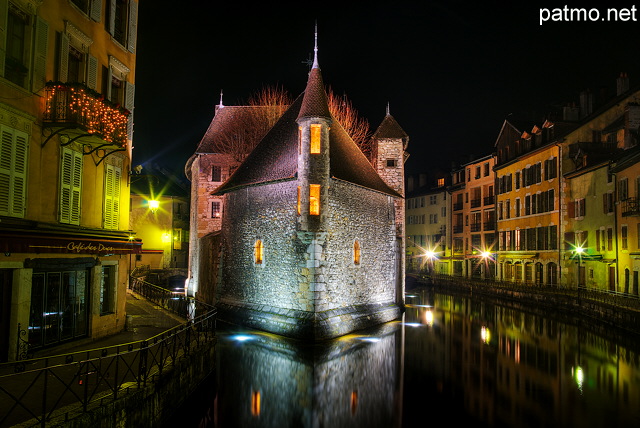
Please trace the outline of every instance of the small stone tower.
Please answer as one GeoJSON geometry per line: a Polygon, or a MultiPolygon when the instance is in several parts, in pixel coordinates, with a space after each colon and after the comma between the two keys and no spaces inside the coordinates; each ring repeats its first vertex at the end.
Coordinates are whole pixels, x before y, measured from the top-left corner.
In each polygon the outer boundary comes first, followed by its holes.
{"type": "MultiPolygon", "coordinates": [[[[407,151],[409,137],[392,116],[387,105],[386,116],[373,135],[372,154],[374,168],[387,185],[404,197],[405,193],[404,186],[405,179],[404,164],[409,155],[407,151]]],[[[397,261],[400,274],[397,286],[399,290],[404,290],[405,259],[404,255],[405,247],[405,199],[395,199],[395,214],[397,245],[397,261]]],[[[396,303],[404,305],[404,293],[397,293],[402,300],[396,303]]]]}

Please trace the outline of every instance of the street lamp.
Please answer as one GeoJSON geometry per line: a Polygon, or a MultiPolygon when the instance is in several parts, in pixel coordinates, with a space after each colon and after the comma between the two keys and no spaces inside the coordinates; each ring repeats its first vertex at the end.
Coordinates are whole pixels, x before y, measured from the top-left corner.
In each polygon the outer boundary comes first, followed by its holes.
{"type": "Polygon", "coordinates": [[[148,205],[151,211],[155,214],[159,207],[159,201],[155,200],[148,200],[148,205]]]}
{"type": "Polygon", "coordinates": [[[585,255],[585,250],[583,247],[579,246],[574,248],[575,253],[578,257],[578,263],[577,261],[578,266],[577,275],[577,285],[579,289],[581,285],[583,286],[586,284],[581,284],[582,271],[582,257],[584,253],[585,255]]]}

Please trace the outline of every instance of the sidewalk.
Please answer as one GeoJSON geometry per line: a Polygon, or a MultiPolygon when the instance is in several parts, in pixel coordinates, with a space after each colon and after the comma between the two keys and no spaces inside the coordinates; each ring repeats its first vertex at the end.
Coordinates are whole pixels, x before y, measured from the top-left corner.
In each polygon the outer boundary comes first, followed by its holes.
{"type": "Polygon", "coordinates": [[[36,353],[35,357],[39,357],[62,354],[123,344],[147,339],[185,322],[186,320],[150,302],[140,295],[131,290],[127,290],[126,310],[126,314],[131,316],[131,325],[128,330],[124,330],[116,334],[97,339],[87,339],[70,343],[53,348],[40,351],[36,353]]]}

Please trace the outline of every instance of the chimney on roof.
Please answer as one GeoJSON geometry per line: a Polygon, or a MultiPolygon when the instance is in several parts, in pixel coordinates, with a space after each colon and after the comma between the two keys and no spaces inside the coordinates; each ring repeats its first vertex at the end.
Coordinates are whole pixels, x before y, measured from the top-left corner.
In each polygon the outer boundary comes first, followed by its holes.
{"type": "Polygon", "coordinates": [[[628,76],[626,72],[621,72],[619,77],[618,77],[616,82],[617,90],[616,95],[618,96],[628,91],[629,89],[629,80],[628,76]]]}
{"type": "Polygon", "coordinates": [[[563,107],[563,120],[568,121],[577,121],[579,120],[580,112],[579,108],[573,103],[569,104],[571,105],[567,105],[563,107]]]}
{"type": "Polygon", "coordinates": [[[593,96],[590,90],[581,91],[580,96],[580,114],[581,118],[585,117],[589,115],[593,112],[593,96]]]}

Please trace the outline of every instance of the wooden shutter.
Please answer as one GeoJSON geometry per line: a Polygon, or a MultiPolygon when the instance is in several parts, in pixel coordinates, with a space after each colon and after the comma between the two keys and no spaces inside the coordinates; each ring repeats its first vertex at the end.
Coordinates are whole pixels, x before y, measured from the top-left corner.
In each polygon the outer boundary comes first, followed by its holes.
{"type": "Polygon", "coordinates": [[[575,201],[570,201],[567,205],[567,213],[569,218],[575,218],[575,201]]]}
{"type": "Polygon", "coordinates": [[[16,217],[24,218],[26,194],[26,179],[28,142],[28,138],[27,134],[5,127],[0,127],[0,215],[4,215],[16,217]]]}
{"type": "Polygon", "coordinates": [[[129,0],[129,11],[128,34],[128,50],[133,53],[135,53],[136,42],[137,38],[137,30],[138,8],[138,3],[133,0],[129,0]]]}
{"type": "Polygon", "coordinates": [[[109,22],[107,28],[107,30],[113,37],[115,33],[115,16],[116,4],[116,0],[106,0],[110,2],[109,5],[109,22]]]}
{"type": "Polygon", "coordinates": [[[125,88],[125,96],[124,105],[126,109],[130,112],[127,123],[127,137],[129,141],[133,141],[133,127],[134,107],[135,89],[135,85],[128,82],[124,82],[125,88]]]}
{"type": "Polygon", "coordinates": [[[120,190],[121,172],[120,168],[107,164],[105,167],[105,186],[104,195],[105,199],[104,216],[104,229],[119,229],[120,197],[120,190]]]}
{"type": "Polygon", "coordinates": [[[102,6],[102,0],[91,0],[90,13],[90,17],[96,22],[100,22],[101,18],[102,6]]]}
{"type": "Polygon", "coordinates": [[[81,195],[82,169],[82,154],[74,151],[73,154],[73,164],[72,187],[71,216],[71,224],[80,225],[81,209],[81,195]]]}
{"type": "Polygon", "coordinates": [[[6,32],[6,28],[8,16],[8,4],[5,0],[0,3],[0,49],[4,51],[0,55],[0,76],[4,76],[5,62],[5,56],[6,54],[4,50],[5,48],[6,32]]]}
{"type": "Polygon", "coordinates": [[[98,72],[98,61],[96,57],[87,54],[87,86],[91,89],[98,91],[98,80],[97,76],[98,72]]]}
{"type": "Polygon", "coordinates": [[[11,188],[12,209],[10,215],[17,217],[24,217],[25,211],[27,172],[27,164],[28,138],[26,134],[15,131],[14,134],[14,167],[13,182],[11,188]]]}
{"type": "Polygon", "coordinates": [[[58,69],[58,73],[57,77],[58,81],[63,82],[67,82],[68,78],[68,71],[69,49],[69,37],[63,33],[59,33],[59,46],[58,69]]]}
{"type": "Polygon", "coordinates": [[[44,88],[46,79],[47,52],[48,48],[48,34],[49,24],[38,16],[36,19],[35,44],[34,55],[34,61],[32,87],[32,92],[38,92],[44,88]]]}
{"type": "Polygon", "coordinates": [[[60,183],[61,187],[60,194],[60,222],[79,225],[80,221],[80,214],[81,206],[80,202],[81,194],[82,170],[82,154],[71,150],[67,148],[63,148],[61,164],[61,174],[60,183]]]}

